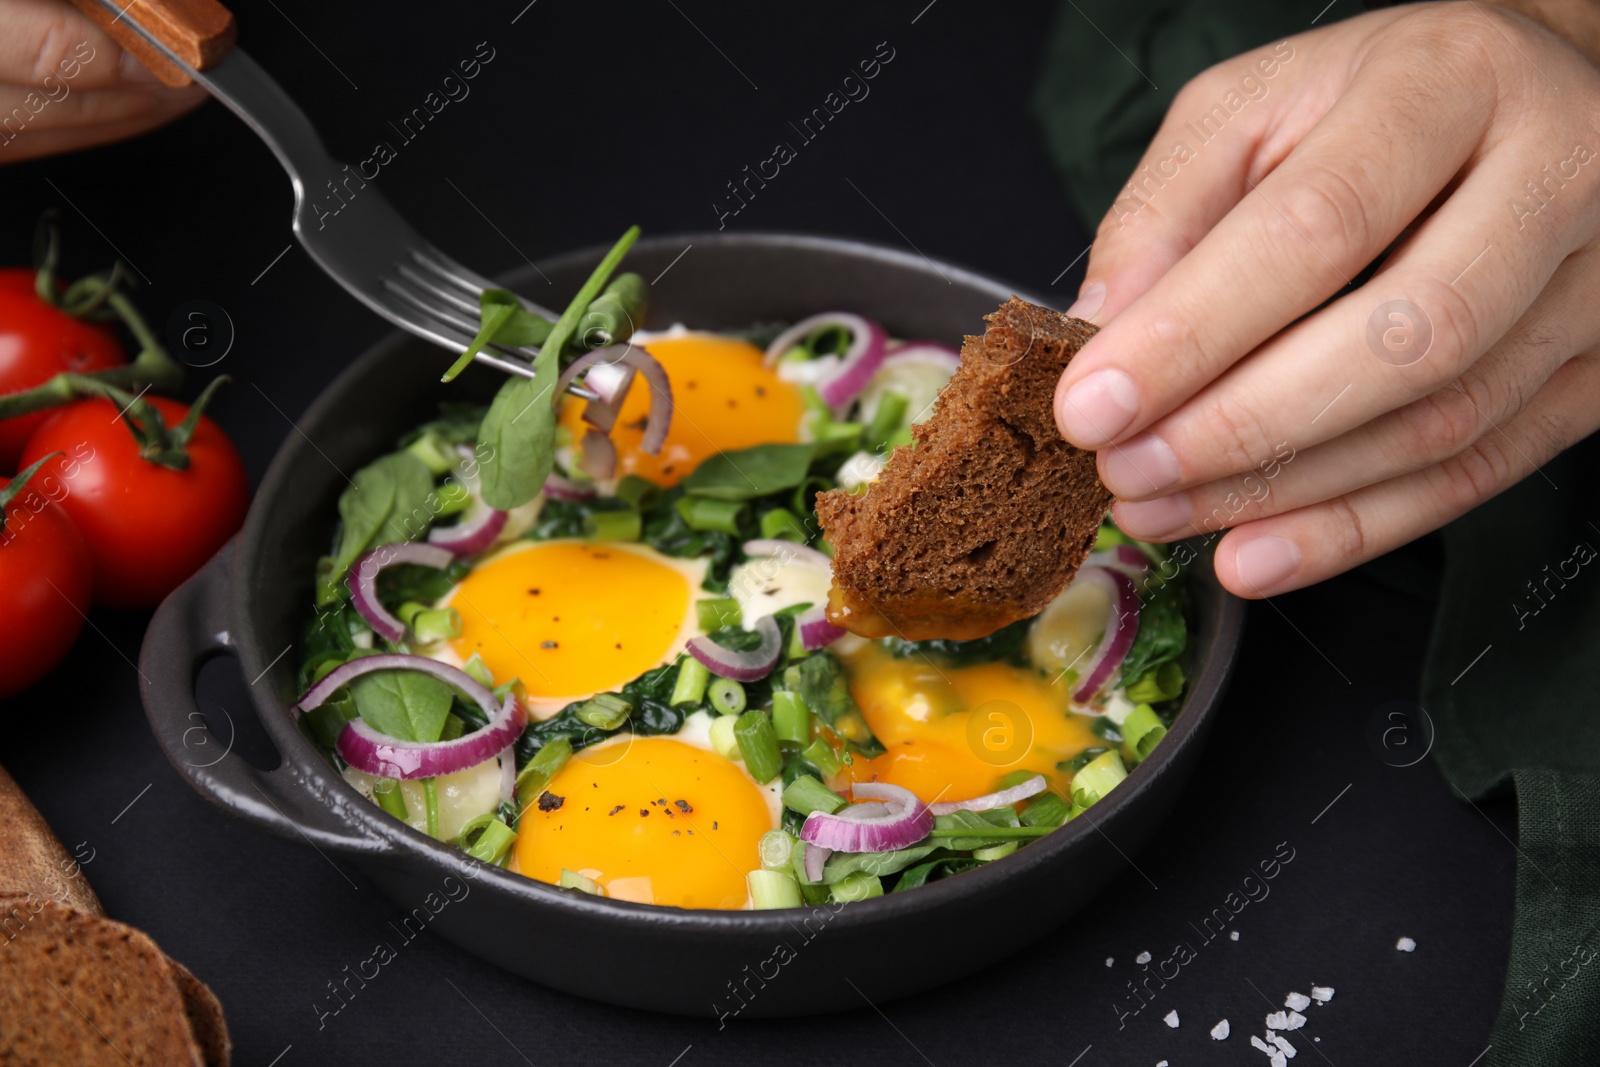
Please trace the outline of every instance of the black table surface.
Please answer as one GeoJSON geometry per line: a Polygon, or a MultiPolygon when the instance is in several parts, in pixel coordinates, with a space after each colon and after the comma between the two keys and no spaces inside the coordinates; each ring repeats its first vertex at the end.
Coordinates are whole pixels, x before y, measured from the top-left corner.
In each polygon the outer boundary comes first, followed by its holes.
{"type": "MultiPolygon", "coordinates": [[[[1469,1064],[1485,1050],[1508,959],[1515,855],[1510,805],[1468,805],[1426,759],[1409,767],[1368,740],[1388,701],[1415,698],[1431,608],[1357,574],[1253,608],[1235,681],[1184,804],[1103,898],[1012,960],[950,987],[830,1018],[761,1023],[661,1016],[586,1002],[507,975],[425,932],[334,1015],[327,985],[369,954],[403,910],[345,865],[246,828],[204,804],[167,765],[146,730],[135,663],[147,616],[96,611],[69,659],[48,681],[0,708],[3,760],[68,844],[94,850],[86,872],[113,916],[139,926],[215,988],[227,1010],[240,1064],[581,1063],[895,1063],[1212,1064],[1266,1061],[1247,1042],[1290,991],[1338,990],[1292,1038],[1304,1064],[1469,1064]],[[1237,941],[1201,933],[1207,915],[1232,905],[1237,941]],[[1170,981],[1146,978],[1183,943],[1194,956],[1170,981]],[[1226,1017],[1234,1034],[1220,1043],[1207,1032],[1226,1017]],[[1262,881],[1260,863],[1293,855],[1262,881]]],[[[653,234],[716,230],[729,183],[765,158],[865,58],[893,49],[877,78],[725,226],[858,236],[952,260],[1070,303],[1088,238],[1060,191],[1028,106],[1053,5],[930,3],[752,5],[681,0],[626,5],[522,0],[456,6],[240,0],[241,41],[315,118],[336,157],[362,160],[380,140],[398,149],[375,181],[439,245],[489,274],[568,248],[608,241],[634,221],[653,234]],[[493,57],[412,142],[389,127],[421,105],[463,58],[493,57]]],[[[61,208],[71,270],[95,270],[120,254],[147,280],[138,297],[157,327],[194,298],[226,308],[237,340],[217,368],[235,379],[213,408],[258,480],[297,415],[341,368],[388,329],[317,270],[289,235],[290,187],[267,150],[215,104],[140,141],[4,169],[0,256],[24,262],[36,213],[61,208]]],[[[203,672],[202,706],[237,723],[241,750],[267,760],[239,672],[224,662],[203,672]]]]}

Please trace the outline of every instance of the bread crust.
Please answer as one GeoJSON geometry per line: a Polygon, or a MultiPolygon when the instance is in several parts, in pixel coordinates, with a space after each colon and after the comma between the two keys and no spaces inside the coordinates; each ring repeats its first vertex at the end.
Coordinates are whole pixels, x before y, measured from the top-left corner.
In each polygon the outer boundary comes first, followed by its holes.
{"type": "Polygon", "coordinates": [[[1092,547],[1113,495],[1098,480],[1094,453],[1075,448],[1061,437],[1052,415],[1055,385],[1072,357],[1097,330],[1094,325],[1014,297],[988,316],[985,334],[964,338],[961,366],[941,393],[929,419],[913,428],[914,446],[898,448],[864,495],[835,490],[817,496],[817,514],[835,554],[828,619],[865,637],[974,639],[1037,613],[1065,588],[1092,547]]]}

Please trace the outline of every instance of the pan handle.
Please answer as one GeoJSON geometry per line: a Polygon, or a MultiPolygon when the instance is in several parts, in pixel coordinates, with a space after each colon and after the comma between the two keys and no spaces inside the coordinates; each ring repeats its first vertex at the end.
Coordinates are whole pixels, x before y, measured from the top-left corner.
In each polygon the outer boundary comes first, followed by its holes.
{"type": "Polygon", "coordinates": [[[231,12],[215,0],[130,0],[126,7],[111,0],[72,0],[75,6],[155,74],[167,86],[184,86],[193,83],[190,73],[166,57],[141,34],[139,27],[159,41],[192,70],[204,71],[218,64],[233,47],[237,38],[237,27],[231,12]]]}
{"type": "Polygon", "coordinates": [[[324,849],[370,857],[386,854],[391,847],[386,840],[364,831],[348,791],[333,792],[286,760],[271,772],[256,769],[211,732],[197,703],[194,686],[201,665],[219,655],[238,655],[229,626],[235,541],[230,541],[203,569],[172,594],[156,609],[139,656],[144,683],[144,707],[156,739],[169,761],[206,800],[272,834],[324,849]]]}

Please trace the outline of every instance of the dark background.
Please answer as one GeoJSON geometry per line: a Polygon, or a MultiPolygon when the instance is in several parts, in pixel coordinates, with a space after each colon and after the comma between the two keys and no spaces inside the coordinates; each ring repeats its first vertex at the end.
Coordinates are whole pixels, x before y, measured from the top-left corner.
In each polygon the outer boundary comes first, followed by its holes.
{"type": "MultiPolygon", "coordinates": [[[[1013,960],[942,991],[830,1018],[764,1024],[669,1018],[587,1003],[509,976],[425,933],[321,1030],[314,1007],[343,966],[364,959],[402,909],[312,851],[260,835],[205,806],[166,765],[144,726],[134,661],[147,616],[96,612],[66,665],[4,709],[2,758],[69,845],[94,849],[86,872],[112,915],[141,927],[215,988],[227,1009],[239,1064],[487,1062],[697,1064],[767,1062],[1157,1064],[1265,1062],[1247,1041],[1288,991],[1330,984],[1339,992],[1293,1036],[1302,1064],[1470,1064],[1485,1049],[1508,955],[1514,860],[1510,810],[1476,809],[1453,795],[1433,766],[1368,741],[1387,701],[1415,696],[1431,607],[1355,574],[1253,609],[1236,680],[1199,772],[1167,827],[1099,902],[1013,960]],[[1162,957],[1283,843],[1295,857],[1234,923],[1241,940],[1211,942],[1142,1013],[1119,1022],[1142,949],[1162,957]],[[1226,1016],[1234,1036],[1215,1044],[1206,1031],[1226,1016]],[[1399,935],[1417,939],[1414,955],[1393,949],[1399,935]]],[[[715,4],[702,0],[345,4],[238,2],[242,43],[316,120],[336,157],[364,159],[379,138],[400,148],[376,182],[440,246],[491,275],[560,250],[610,241],[632,222],[654,235],[715,229],[725,183],[756,162],[882,41],[896,52],[863,101],[851,105],[727,227],[841,234],[916,248],[1070,303],[1088,236],[1069,210],[1028,109],[1053,4],[715,4]],[[415,142],[400,146],[389,129],[482,42],[496,52],[463,101],[449,105],[415,142]]],[[[119,253],[149,279],[138,299],[159,329],[184,302],[202,298],[226,308],[238,335],[217,370],[235,378],[213,407],[257,480],[295,418],[342,367],[388,329],[290,247],[290,187],[269,152],[223,108],[213,105],[143,140],[1,171],[0,260],[25,261],[37,212],[62,209],[69,274],[101,268],[119,253]]],[[[239,723],[243,747],[252,745],[245,683],[225,664],[206,669],[201,704],[239,723]]]]}

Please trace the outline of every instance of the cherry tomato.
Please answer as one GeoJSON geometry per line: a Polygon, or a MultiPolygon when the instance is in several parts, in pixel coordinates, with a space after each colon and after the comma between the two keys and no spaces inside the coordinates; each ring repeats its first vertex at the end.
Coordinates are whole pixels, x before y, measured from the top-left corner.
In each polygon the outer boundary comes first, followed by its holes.
{"type": "Polygon", "coordinates": [[[65,655],[82,628],[91,597],[91,568],[84,540],[59,505],[51,501],[66,491],[60,477],[41,469],[6,509],[5,527],[0,533],[0,698],[9,697],[37,681],[65,655]]]}
{"type": "MultiPolygon", "coordinates": [[[[198,569],[239,529],[248,505],[248,477],[236,448],[210,418],[202,416],[186,450],[190,461],[186,470],[171,469],[143,458],[136,441],[111,401],[97,398],[79,401],[55,411],[25,445],[22,462],[27,465],[56,450],[65,454],[40,470],[57,474],[68,488],[60,504],[82,534],[91,560],[94,602],[110,607],[136,609],[153,607],[198,569]]],[[[146,398],[173,428],[187,415],[187,406],[167,398],[146,398]]]]}
{"type": "MultiPolygon", "coordinates": [[[[40,300],[34,286],[35,271],[28,268],[0,268],[0,395],[37,386],[62,371],[89,372],[125,364],[126,358],[116,334],[103,324],[82,321],[40,300]]],[[[7,471],[18,469],[18,457],[29,437],[48,416],[46,411],[0,421],[0,467],[7,471]]]]}

